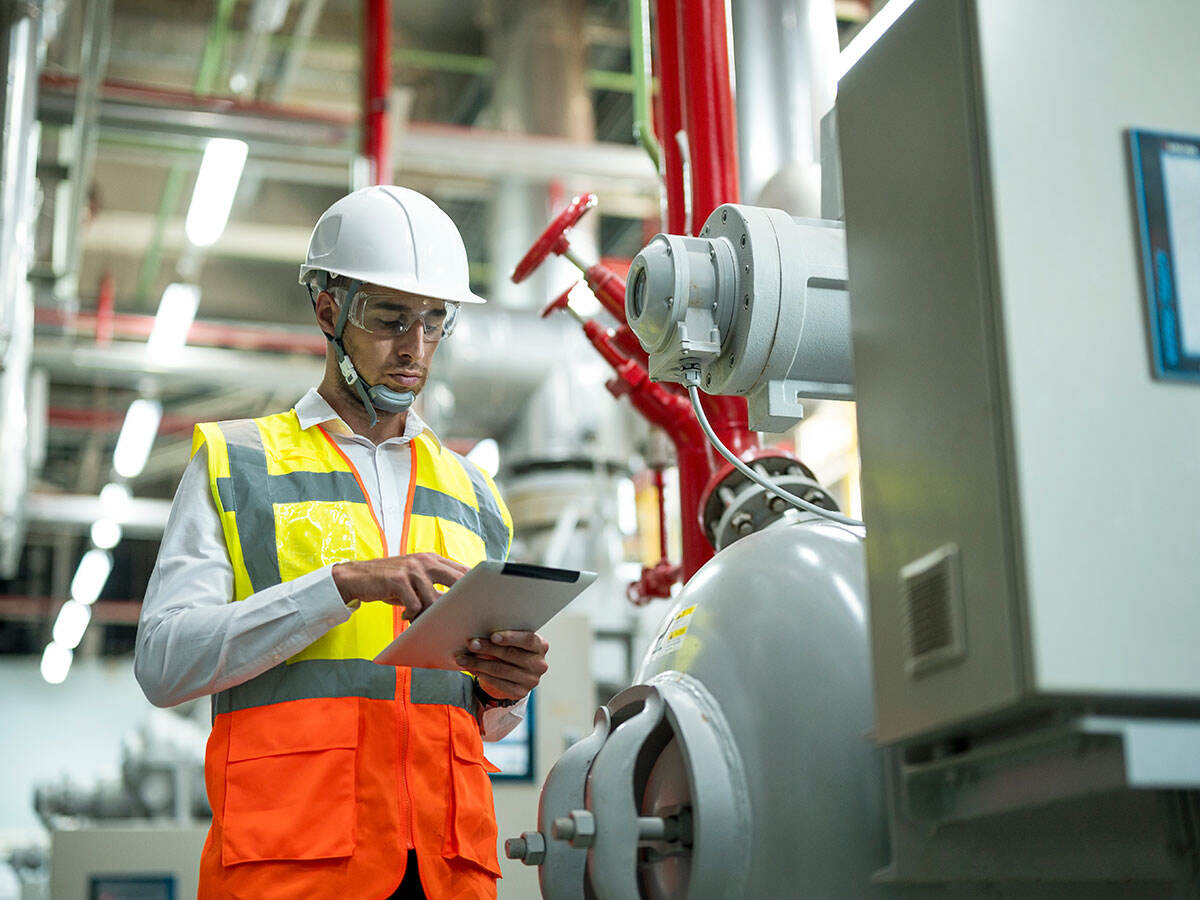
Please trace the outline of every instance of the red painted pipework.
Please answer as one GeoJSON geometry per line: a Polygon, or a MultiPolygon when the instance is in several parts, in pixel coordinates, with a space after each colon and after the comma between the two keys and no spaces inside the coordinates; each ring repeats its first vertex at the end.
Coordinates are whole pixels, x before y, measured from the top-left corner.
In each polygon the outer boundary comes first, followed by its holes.
{"type": "Polygon", "coordinates": [[[612,333],[592,319],[583,324],[585,335],[601,355],[614,369],[617,376],[606,385],[615,397],[628,396],[632,405],[644,418],[663,429],[674,444],[679,471],[683,553],[682,566],[685,580],[713,556],[713,550],[702,531],[699,518],[701,493],[716,462],[714,455],[693,414],[689,401],[651,380],[646,370],[636,362],[626,358],[615,348],[612,333]]]}
{"type": "Polygon", "coordinates": [[[689,0],[686,15],[682,17],[688,81],[683,90],[686,128],[689,142],[692,177],[692,219],[694,231],[698,231],[716,206],[739,200],[739,188],[735,110],[733,96],[725,0],[689,0]]]}
{"type": "Polygon", "coordinates": [[[391,85],[391,0],[366,0],[364,9],[363,32],[364,81],[363,112],[364,116],[363,153],[370,165],[370,179],[372,184],[390,184],[392,180],[390,129],[388,110],[391,85]]]}
{"type": "MultiPolygon", "coordinates": [[[[251,115],[336,126],[352,126],[358,123],[358,118],[334,111],[215,96],[142,83],[109,78],[100,83],[98,90],[101,100],[128,100],[174,107],[193,107],[214,112],[251,115]]],[[[77,76],[54,73],[43,73],[39,78],[39,84],[43,89],[68,93],[77,92],[79,80],[77,76]]]]}
{"type": "MultiPolygon", "coordinates": [[[[325,356],[327,342],[322,335],[260,326],[251,326],[198,320],[192,325],[187,337],[188,345],[325,356]]],[[[116,314],[110,317],[112,335],[123,339],[146,340],[151,332],[155,319],[154,315],[116,314]]],[[[68,323],[68,317],[58,309],[38,306],[35,310],[35,326],[64,328],[68,323]]],[[[70,318],[70,323],[76,332],[82,334],[97,334],[100,330],[100,314],[84,312],[70,318]]]]}
{"type": "Polygon", "coordinates": [[[665,231],[670,234],[684,234],[686,219],[682,158],[676,135],[684,129],[684,81],[682,72],[683,60],[681,41],[684,1],[680,0],[659,0],[654,31],[655,67],[659,85],[658,101],[655,105],[656,128],[662,150],[663,172],[667,205],[665,231]]]}
{"type": "Polygon", "coordinates": [[[115,297],[115,278],[111,271],[104,274],[101,280],[98,293],[95,321],[95,340],[97,345],[108,346],[112,342],[114,331],[115,297]]]}
{"type": "MultiPolygon", "coordinates": [[[[734,112],[724,0],[658,0],[655,45],[659,53],[658,70],[661,96],[659,129],[664,155],[668,229],[673,234],[685,233],[682,158],[674,134],[682,127],[687,133],[691,168],[692,230],[693,235],[718,205],[739,200],[734,112]]],[[[705,487],[720,460],[701,435],[701,445],[676,442],[679,469],[685,580],[714,552],[700,527],[699,504],[705,487]]],[[[748,428],[747,402],[741,397],[713,397],[701,392],[701,403],[716,434],[739,457],[760,448],[760,436],[748,428]]]]}

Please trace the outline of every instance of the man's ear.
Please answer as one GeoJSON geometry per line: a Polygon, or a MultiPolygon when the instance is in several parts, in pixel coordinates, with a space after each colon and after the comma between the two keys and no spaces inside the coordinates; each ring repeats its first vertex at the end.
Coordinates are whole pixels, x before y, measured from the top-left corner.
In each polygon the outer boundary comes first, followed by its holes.
{"type": "Polygon", "coordinates": [[[338,312],[338,305],[329,291],[321,291],[317,296],[315,302],[315,312],[318,324],[322,331],[328,338],[332,339],[336,330],[336,320],[338,312]]]}

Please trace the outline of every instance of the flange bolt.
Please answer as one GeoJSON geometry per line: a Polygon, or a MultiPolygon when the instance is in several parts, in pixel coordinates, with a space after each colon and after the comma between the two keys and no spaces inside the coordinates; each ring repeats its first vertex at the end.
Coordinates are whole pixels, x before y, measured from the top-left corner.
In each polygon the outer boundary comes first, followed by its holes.
{"type": "Polygon", "coordinates": [[[596,832],[594,815],[588,810],[573,810],[568,816],[555,819],[552,825],[551,837],[556,840],[566,841],[576,848],[588,848],[593,845],[596,832]]]}
{"type": "Polygon", "coordinates": [[[529,866],[539,865],[544,861],[546,848],[544,836],[539,832],[526,831],[519,837],[507,839],[504,846],[505,854],[508,859],[519,859],[529,866]]]}

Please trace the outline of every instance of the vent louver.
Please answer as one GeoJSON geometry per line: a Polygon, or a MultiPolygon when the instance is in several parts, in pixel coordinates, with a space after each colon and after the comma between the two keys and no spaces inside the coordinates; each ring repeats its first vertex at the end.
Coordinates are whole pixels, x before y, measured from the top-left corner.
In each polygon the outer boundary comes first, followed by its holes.
{"type": "Polygon", "coordinates": [[[918,677],[934,669],[957,662],[965,657],[965,642],[963,634],[960,554],[957,545],[949,544],[903,567],[900,571],[904,624],[908,650],[907,671],[910,677],[918,677]]]}

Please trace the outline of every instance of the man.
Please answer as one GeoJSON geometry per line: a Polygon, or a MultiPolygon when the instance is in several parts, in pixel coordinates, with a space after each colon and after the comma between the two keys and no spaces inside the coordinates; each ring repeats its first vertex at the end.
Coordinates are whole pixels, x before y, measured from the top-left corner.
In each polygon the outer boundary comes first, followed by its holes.
{"type": "Polygon", "coordinates": [[[459,661],[464,672],[386,667],[370,660],[471,566],[485,558],[506,558],[511,541],[511,519],[488,475],[447,449],[409,407],[425,383],[438,342],[451,334],[462,303],[484,302],[469,290],[466,253],[455,225],[430,199],[408,189],[379,185],[340,199],[318,220],[301,275],[329,344],[323,381],[286,413],[257,419],[197,425],[192,461],[181,480],[143,606],[135,659],[136,675],[150,701],[163,707],[211,693],[215,718],[206,754],[206,781],[214,819],[201,859],[199,894],[204,898],[494,898],[498,869],[494,809],[481,739],[498,739],[518,724],[527,694],[546,669],[547,643],[534,633],[510,631],[473,640],[459,661]]]}

